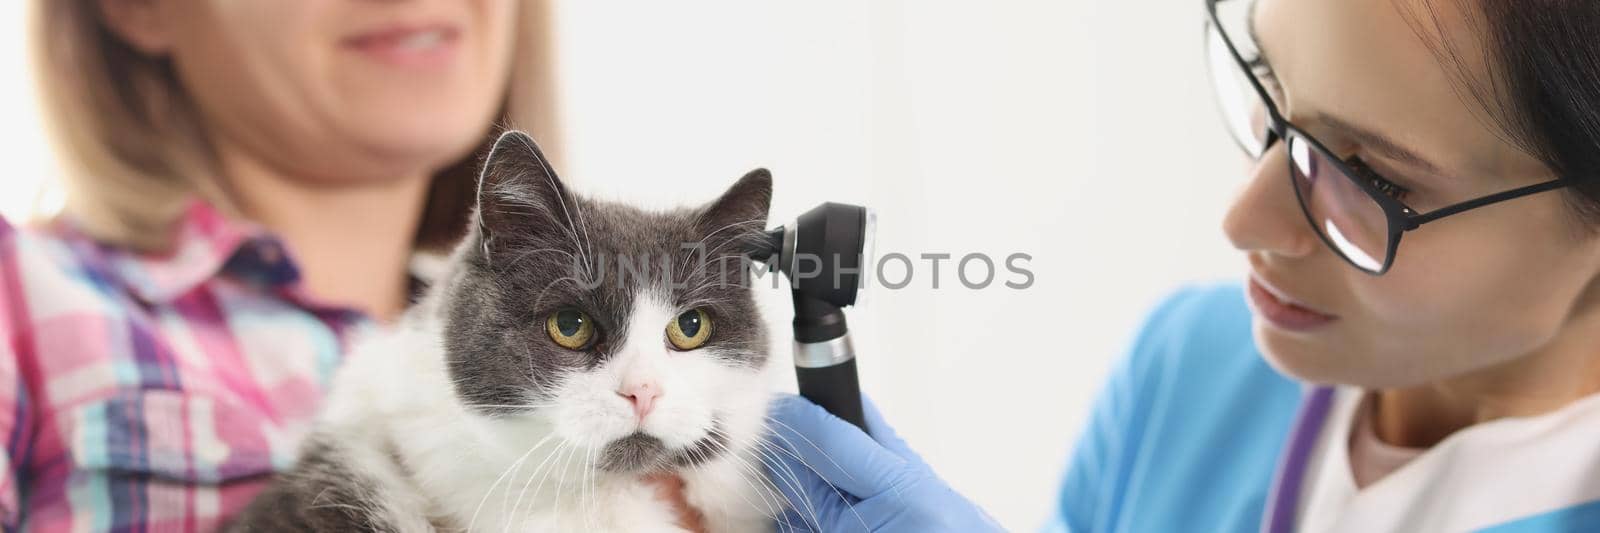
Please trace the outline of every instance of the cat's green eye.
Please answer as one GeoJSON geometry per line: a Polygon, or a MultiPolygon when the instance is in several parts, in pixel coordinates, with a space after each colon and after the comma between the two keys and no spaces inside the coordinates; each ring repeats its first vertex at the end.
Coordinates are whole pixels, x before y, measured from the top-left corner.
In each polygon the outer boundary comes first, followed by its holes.
{"type": "Polygon", "coordinates": [[[668,341],[679,350],[690,350],[698,348],[705,344],[710,337],[712,325],[710,316],[701,309],[694,309],[681,314],[670,323],[667,328],[668,341]]]}
{"type": "Polygon", "coordinates": [[[551,339],[560,346],[568,349],[577,350],[586,347],[594,336],[595,330],[592,319],[583,312],[572,309],[566,309],[551,314],[546,321],[546,329],[551,339]]]}

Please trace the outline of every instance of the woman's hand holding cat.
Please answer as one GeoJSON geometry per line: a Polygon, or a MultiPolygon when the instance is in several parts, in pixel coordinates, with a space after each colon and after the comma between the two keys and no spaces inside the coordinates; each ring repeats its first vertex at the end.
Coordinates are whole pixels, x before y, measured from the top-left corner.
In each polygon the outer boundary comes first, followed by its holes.
{"type": "Polygon", "coordinates": [[[928,465],[899,438],[870,402],[865,400],[865,419],[871,435],[798,396],[783,396],[774,403],[770,415],[772,435],[766,465],[769,478],[790,502],[791,509],[784,514],[781,530],[901,532],[970,532],[1005,531],[984,511],[954,491],[934,473],[928,465]]]}

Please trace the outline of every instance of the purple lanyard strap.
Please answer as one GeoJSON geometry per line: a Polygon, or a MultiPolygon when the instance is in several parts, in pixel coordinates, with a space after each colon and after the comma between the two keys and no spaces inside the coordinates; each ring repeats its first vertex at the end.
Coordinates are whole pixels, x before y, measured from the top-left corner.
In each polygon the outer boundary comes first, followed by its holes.
{"type": "Polygon", "coordinates": [[[1264,533],[1291,533],[1294,529],[1297,509],[1309,457],[1316,443],[1330,409],[1333,391],[1331,387],[1316,386],[1308,390],[1297,414],[1285,451],[1281,457],[1269,496],[1260,531],[1264,533]]]}

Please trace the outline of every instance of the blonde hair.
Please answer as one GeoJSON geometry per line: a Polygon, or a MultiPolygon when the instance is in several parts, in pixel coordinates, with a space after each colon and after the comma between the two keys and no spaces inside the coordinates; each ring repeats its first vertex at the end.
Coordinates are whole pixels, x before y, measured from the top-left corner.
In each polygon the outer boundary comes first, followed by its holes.
{"type": "MultiPolygon", "coordinates": [[[[168,58],[147,56],[130,47],[104,25],[95,0],[33,0],[29,41],[44,121],[61,165],[65,210],[91,236],[106,243],[151,252],[169,249],[173,225],[190,199],[198,195],[225,212],[238,216],[214,179],[216,167],[193,102],[178,79],[168,58]]],[[[555,127],[551,11],[546,1],[519,1],[517,33],[511,78],[499,119],[490,130],[512,127],[532,132],[549,153],[559,153],[555,127]]],[[[498,131],[487,131],[484,146],[435,175],[416,241],[419,248],[440,250],[460,236],[474,200],[477,162],[498,131]]]]}

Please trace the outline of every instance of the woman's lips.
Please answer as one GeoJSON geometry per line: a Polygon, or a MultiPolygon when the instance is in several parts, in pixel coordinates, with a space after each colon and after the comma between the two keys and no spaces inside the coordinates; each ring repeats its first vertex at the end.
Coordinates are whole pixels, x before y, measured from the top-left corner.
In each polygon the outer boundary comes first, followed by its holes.
{"type": "Polygon", "coordinates": [[[1318,311],[1292,298],[1255,275],[1251,275],[1249,280],[1248,295],[1253,307],[1261,317],[1271,324],[1279,328],[1291,331],[1308,331],[1329,324],[1339,317],[1318,311]]]}
{"type": "Polygon", "coordinates": [[[419,68],[429,68],[447,65],[453,58],[461,32],[457,27],[441,24],[414,26],[397,26],[361,34],[344,40],[345,47],[386,64],[402,67],[419,68]]]}

